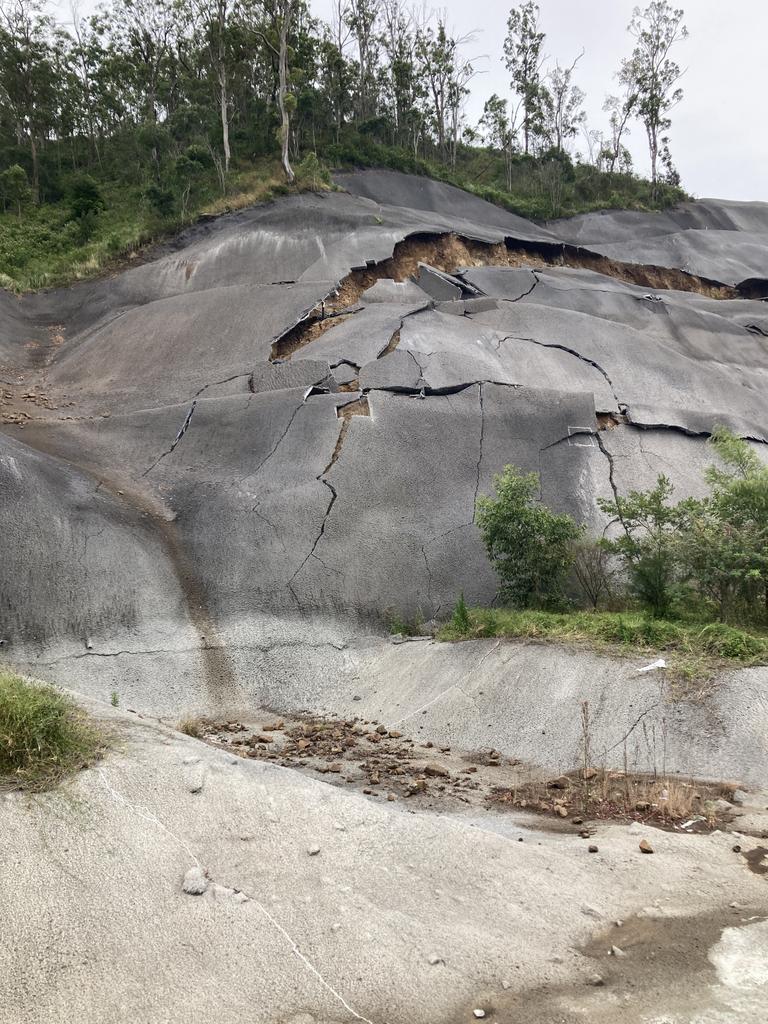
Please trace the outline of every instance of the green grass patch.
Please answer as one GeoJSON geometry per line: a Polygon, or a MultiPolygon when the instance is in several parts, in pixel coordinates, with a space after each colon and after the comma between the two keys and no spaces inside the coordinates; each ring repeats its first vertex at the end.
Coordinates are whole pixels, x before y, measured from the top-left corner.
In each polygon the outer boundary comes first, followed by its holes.
{"type": "Polygon", "coordinates": [[[120,182],[99,182],[105,206],[93,219],[91,236],[84,240],[66,200],[27,207],[20,218],[11,211],[0,214],[0,286],[19,293],[51,287],[63,286],[129,265],[143,249],[172,236],[203,216],[213,216],[229,212],[280,196],[309,190],[319,191],[328,189],[327,172],[321,167],[317,169],[308,161],[296,166],[296,181],[291,187],[286,184],[277,160],[263,159],[234,169],[224,196],[212,171],[199,182],[195,193],[183,215],[177,208],[167,215],[161,215],[149,205],[145,186],[129,186],[120,182]]]}
{"type": "Polygon", "coordinates": [[[670,656],[670,669],[674,674],[692,681],[710,676],[718,667],[768,665],[768,635],[744,630],[720,623],[694,623],[651,618],[639,612],[588,612],[554,613],[530,610],[476,608],[469,611],[469,627],[462,631],[453,620],[439,630],[438,639],[444,641],[484,638],[511,638],[565,643],[613,654],[660,654],[670,656]]]}
{"type": "Polygon", "coordinates": [[[65,776],[91,764],[101,756],[106,745],[105,736],[88,718],[72,699],[47,685],[29,682],[9,671],[0,671],[0,785],[39,791],[51,787],[65,776]]]}

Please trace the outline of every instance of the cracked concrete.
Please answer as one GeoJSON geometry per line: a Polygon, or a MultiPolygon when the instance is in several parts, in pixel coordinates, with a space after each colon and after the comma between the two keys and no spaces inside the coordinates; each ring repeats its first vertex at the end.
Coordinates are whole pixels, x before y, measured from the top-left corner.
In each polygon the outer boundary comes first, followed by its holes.
{"type": "MultiPolygon", "coordinates": [[[[738,941],[755,943],[746,912],[767,913],[760,884],[728,836],[653,835],[656,857],[642,857],[633,830],[598,827],[599,854],[589,856],[576,836],[539,832],[511,817],[438,818],[307,782],[290,772],[221,756],[144,718],[233,714],[255,708],[402,723],[417,740],[472,751],[498,750],[548,773],[571,769],[583,757],[580,709],[588,703],[593,756],[610,767],[732,778],[765,787],[768,669],[728,672],[702,692],[677,699],[637,661],[531,642],[390,643],[383,635],[387,618],[445,618],[462,590],[469,603],[492,604],[498,589],[474,521],[476,502],[507,463],[539,473],[542,501],[600,534],[609,526],[595,502],[671,477],[678,497],[701,495],[713,423],[726,422],[767,461],[765,305],[745,295],[760,295],[768,230],[757,207],[702,203],[659,215],[599,215],[566,225],[536,226],[446,185],[382,171],[344,178],[353,193],[290,197],[192,229],[153,260],[110,279],[0,303],[0,371],[25,417],[0,427],[0,529],[5,540],[0,586],[0,649],[3,661],[107,703],[113,690],[130,715],[91,703],[123,736],[103,766],[77,776],[70,790],[42,800],[3,799],[0,919],[14,939],[0,954],[4,1012],[17,1024],[231,1020],[300,1024],[354,1019],[381,1024],[470,1020],[473,1008],[552,1019],[573,1011],[600,1021],[616,1007],[614,981],[583,994],[594,962],[574,948],[612,920],[647,910],[650,898],[677,921],[696,912],[723,922],[740,902],[738,941]],[[695,249],[697,276],[685,273],[670,254],[695,249]],[[429,296],[411,279],[420,265],[442,296],[429,296]],[[62,344],[50,344],[51,324],[63,324],[62,344]]],[[[679,972],[674,983],[689,1007],[736,1006],[721,985],[679,972]]],[[[653,986],[637,984],[621,1012],[630,1024],[670,1011],[653,986]]]]}

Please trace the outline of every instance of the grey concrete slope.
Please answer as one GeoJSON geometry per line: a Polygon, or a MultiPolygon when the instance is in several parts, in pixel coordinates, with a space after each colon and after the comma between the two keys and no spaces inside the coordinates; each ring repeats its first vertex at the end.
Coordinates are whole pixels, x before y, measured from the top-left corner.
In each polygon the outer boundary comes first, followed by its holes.
{"type": "Polygon", "coordinates": [[[768,280],[768,204],[712,200],[699,200],[662,213],[645,213],[626,211],[606,211],[548,223],[547,228],[565,241],[622,261],[679,269],[730,285],[736,285],[749,279],[768,280]]]}
{"type": "MultiPolygon", "coordinates": [[[[768,431],[768,318],[759,300],[712,298],[723,292],[654,290],[580,267],[544,265],[563,250],[556,235],[447,186],[386,171],[345,178],[351,193],[295,196],[199,225],[115,277],[20,299],[2,295],[0,314],[2,440],[0,510],[5,540],[0,566],[2,655],[68,681],[79,667],[93,693],[127,676],[138,707],[169,707],[182,690],[208,706],[261,688],[276,700],[286,682],[270,652],[296,646],[319,666],[312,705],[348,678],[353,637],[381,629],[388,616],[446,616],[461,591],[470,602],[491,603],[497,592],[475,522],[475,502],[507,463],[540,473],[542,499],[600,533],[606,525],[595,500],[669,474],[679,495],[700,493],[711,454],[705,435],[723,422],[764,450],[768,431]]],[[[669,234],[729,234],[729,252],[746,251],[764,228],[761,213],[710,204],[660,216],[652,242],[669,234]]],[[[627,250],[645,237],[631,218],[605,242],[627,250]]]]}
{"type": "MultiPolygon", "coordinates": [[[[710,914],[721,923],[712,930],[713,957],[723,926],[735,938],[742,960],[730,955],[719,972],[698,969],[676,980],[675,1003],[686,1011],[675,1019],[690,1024],[715,1007],[729,1020],[751,1020],[761,1001],[759,979],[744,968],[765,955],[765,929],[755,924],[766,908],[765,883],[731,852],[732,837],[653,834],[654,857],[640,853],[638,826],[596,830],[597,856],[576,835],[534,832],[513,818],[479,821],[410,814],[398,804],[377,804],[277,767],[235,758],[159,726],[90,704],[115,734],[116,750],[59,792],[31,800],[20,794],[3,797],[0,853],[5,869],[0,876],[0,925],[5,939],[0,950],[0,1020],[5,1024],[158,1024],[257,1021],[261,1024],[451,1024],[473,1019],[478,1007],[497,1019],[551,1021],[542,987],[547,985],[561,1012],[568,1006],[603,1022],[611,1008],[611,989],[596,993],[588,978],[604,966],[579,952],[578,946],[597,935],[609,947],[618,931],[612,922],[640,914],[649,928],[688,918],[691,935],[710,914]]],[[[631,1024],[655,1018],[669,1007],[667,985],[643,985],[621,1016],[631,1024]]]]}

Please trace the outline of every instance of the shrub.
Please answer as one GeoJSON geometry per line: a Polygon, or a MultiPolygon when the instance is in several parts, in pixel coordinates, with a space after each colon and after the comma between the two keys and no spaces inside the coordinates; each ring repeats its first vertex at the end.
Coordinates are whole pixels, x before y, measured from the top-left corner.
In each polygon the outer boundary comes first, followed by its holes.
{"type": "Polygon", "coordinates": [[[582,530],[569,515],[557,515],[538,501],[539,477],[536,473],[523,474],[516,466],[508,466],[494,477],[495,498],[481,496],[477,503],[477,520],[488,555],[500,579],[500,597],[506,602],[519,607],[555,608],[564,604],[564,584],[572,564],[574,544],[582,534],[582,530]]]}
{"type": "Polygon", "coordinates": [[[86,766],[99,756],[104,746],[104,738],[69,697],[46,685],[31,683],[10,672],[0,671],[0,780],[26,789],[44,789],[56,782],[64,775],[86,766]]]}
{"type": "Polygon", "coordinates": [[[22,207],[32,200],[32,193],[26,173],[20,165],[15,164],[0,173],[0,196],[4,210],[9,206],[15,207],[18,217],[21,218],[22,207]]]}
{"type": "Polygon", "coordinates": [[[625,497],[617,497],[612,501],[598,498],[598,506],[619,524],[622,532],[616,539],[602,541],[605,549],[619,558],[628,573],[631,592],[643,607],[656,617],[662,618],[670,614],[676,597],[676,585],[679,580],[676,545],[683,514],[680,508],[669,503],[674,489],[668,478],[660,474],[654,488],[644,492],[632,491],[625,497]]]}
{"type": "Polygon", "coordinates": [[[462,592],[454,608],[451,621],[451,628],[459,635],[465,635],[469,633],[471,629],[471,623],[463,592],[462,592]]]}
{"type": "Polygon", "coordinates": [[[74,177],[70,183],[68,193],[70,213],[71,219],[82,220],[89,218],[93,218],[104,208],[105,204],[99,185],[90,175],[82,174],[74,177]]]}

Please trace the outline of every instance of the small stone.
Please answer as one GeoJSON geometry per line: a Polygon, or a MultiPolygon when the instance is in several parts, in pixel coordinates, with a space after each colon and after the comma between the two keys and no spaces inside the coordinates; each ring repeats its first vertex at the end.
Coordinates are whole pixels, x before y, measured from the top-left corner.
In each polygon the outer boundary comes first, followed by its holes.
{"type": "Polygon", "coordinates": [[[310,856],[315,856],[319,854],[321,849],[319,845],[314,844],[307,848],[307,854],[310,856]]]}
{"type": "Polygon", "coordinates": [[[473,1011],[474,1018],[480,1019],[485,1018],[486,1015],[484,1010],[476,1007],[473,1011]]]}
{"type": "Polygon", "coordinates": [[[342,771],[342,767],[341,763],[336,762],[328,765],[328,772],[333,773],[339,773],[342,771]]]}
{"type": "Polygon", "coordinates": [[[738,844],[737,844],[732,847],[732,851],[735,853],[740,853],[742,849],[742,847],[738,844]]]}
{"type": "Polygon", "coordinates": [[[380,735],[386,735],[388,731],[386,727],[383,725],[378,725],[376,729],[376,733],[380,735]]]}
{"type": "Polygon", "coordinates": [[[579,817],[576,817],[572,819],[572,823],[575,825],[579,825],[583,824],[583,818],[579,817]]]}
{"type": "Polygon", "coordinates": [[[601,987],[605,984],[604,980],[600,975],[596,974],[592,974],[588,979],[588,984],[595,987],[601,987]]]}
{"type": "Polygon", "coordinates": [[[389,738],[400,738],[402,737],[402,733],[396,730],[390,730],[388,733],[389,738]]]}
{"type": "Polygon", "coordinates": [[[354,695],[352,698],[353,701],[359,701],[362,699],[360,695],[354,695]]]}
{"type": "Polygon", "coordinates": [[[732,802],[739,805],[743,804],[749,800],[749,794],[741,789],[735,789],[732,795],[732,802]]]}
{"type": "Polygon", "coordinates": [[[620,948],[615,945],[611,946],[610,954],[616,958],[625,958],[627,954],[620,948]]]}
{"type": "Polygon", "coordinates": [[[364,795],[371,795],[373,791],[369,788],[364,788],[362,791],[364,795]]]}
{"type": "Polygon", "coordinates": [[[395,793],[389,792],[387,795],[387,800],[390,802],[395,802],[397,798],[395,793]]]}
{"type": "Polygon", "coordinates": [[[429,777],[450,778],[450,772],[442,766],[436,763],[428,763],[422,770],[425,775],[429,777]]]}
{"type": "Polygon", "coordinates": [[[564,806],[558,806],[557,809],[557,813],[560,817],[564,818],[568,816],[568,809],[564,806]]]}
{"type": "Polygon", "coordinates": [[[506,979],[502,980],[501,985],[502,989],[506,991],[507,990],[511,987],[511,983],[507,980],[506,979]]]}
{"type": "Polygon", "coordinates": [[[645,854],[653,854],[654,850],[652,846],[648,840],[644,839],[640,841],[639,846],[640,851],[645,854]]]}
{"type": "Polygon", "coordinates": [[[651,806],[650,802],[644,801],[638,801],[635,805],[635,810],[639,812],[646,812],[650,810],[651,806]]]}
{"type": "Polygon", "coordinates": [[[547,788],[554,789],[566,789],[570,786],[570,781],[566,776],[562,776],[552,780],[547,783],[547,788]]]}
{"type": "Polygon", "coordinates": [[[199,865],[195,865],[187,871],[184,877],[182,888],[185,893],[191,895],[202,895],[206,890],[208,886],[208,880],[205,872],[199,865]]]}
{"type": "Polygon", "coordinates": [[[593,845],[589,845],[588,850],[589,853],[597,853],[599,849],[597,845],[591,844],[593,845]]]}
{"type": "Polygon", "coordinates": [[[428,960],[429,964],[434,966],[446,963],[443,958],[436,955],[431,955],[428,960]]]}

